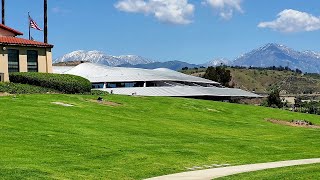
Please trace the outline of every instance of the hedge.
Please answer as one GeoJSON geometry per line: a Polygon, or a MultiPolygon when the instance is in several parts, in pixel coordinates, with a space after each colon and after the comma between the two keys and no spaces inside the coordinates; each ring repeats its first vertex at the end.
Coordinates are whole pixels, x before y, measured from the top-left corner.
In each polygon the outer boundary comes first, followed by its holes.
{"type": "Polygon", "coordinates": [[[11,73],[9,76],[10,82],[17,83],[33,85],[53,89],[59,91],[63,93],[73,94],[80,93],[86,93],[91,91],[91,85],[90,81],[84,78],[77,76],[73,75],[61,74],[39,73],[33,72],[18,72],[16,73],[11,73]]]}
{"type": "Polygon", "coordinates": [[[0,92],[4,93],[15,94],[39,94],[54,93],[58,93],[58,92],[52,89],[36,86],[26,84],[12,83],[6,83],[0,82],[0,92]]]}

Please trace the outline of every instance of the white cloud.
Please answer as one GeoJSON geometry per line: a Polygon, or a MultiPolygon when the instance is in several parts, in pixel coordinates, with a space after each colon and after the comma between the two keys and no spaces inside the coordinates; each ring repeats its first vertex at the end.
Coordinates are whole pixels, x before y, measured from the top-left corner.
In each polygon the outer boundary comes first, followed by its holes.
{"type": "Polygon", "coordinates": [[[263,28],[270,28],[277,31],[288,33],[292,32],[296,32],[313,31],[320,30],[320,17],[316,17],[311,14],[305,13],[307,12],[302,12],[295,10],[290,9],[286,9],[279,13],[276,20],[269,22],[263,22],[259,23],[258,27],[263,28]]]}
{"type": "Polygon", "coordinates": [[[204,4],[210,5],[213,9],[218,11],[219,16],[227,20],[232,18],[235,11],[242,13],[244,12],[241,6],[242,0],[205,0],[201,2],[204,4]]]}
{"type": "Polygon", "coordinates": [[[165,22],[175,24],[189,24],[193,21],[189,19],[192,17],[194,13],[194,9],[195,9],[193,4],[188,3],[188,0],[120,0],[115,4],[115,8],[122,11],[132,13],[142,13],[146,15],[152,15],[162,22],[165,22]]]}
{"type": "Polygon", "coordinates": [[[64,9],[60,7],[54,7],[51,9],[53,13],[60,14],[65,14],[70,12],[70,10],[64,9]]]}

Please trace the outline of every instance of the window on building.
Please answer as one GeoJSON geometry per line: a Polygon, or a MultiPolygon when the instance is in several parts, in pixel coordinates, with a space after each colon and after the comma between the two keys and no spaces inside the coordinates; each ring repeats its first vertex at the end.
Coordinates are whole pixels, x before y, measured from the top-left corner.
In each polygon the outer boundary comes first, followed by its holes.
{"type": "Polygon", "coordinates": [[[33,50],[28,50],[27,53],[27,60],[28,72],[38,72],[38,52],[33,50]]]}
{"type": "Polygon", "coordinates": [[[96,89],[103,88],[104,87],[104,83],[93,83],[92,86],[92,88],[96,89]]]}
{"type": "Polygon", "coordinates": [[[8,49],[8,69],[9,73],[14,72],[19,72],[19,51],[15,49],[8,49]]]}

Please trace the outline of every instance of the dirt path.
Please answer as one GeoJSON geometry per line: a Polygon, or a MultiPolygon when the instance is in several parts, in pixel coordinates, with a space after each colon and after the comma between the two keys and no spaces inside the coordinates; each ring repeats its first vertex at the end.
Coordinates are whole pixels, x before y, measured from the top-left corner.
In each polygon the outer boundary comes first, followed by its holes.
{"type": "Polygon", "coordinates": [[[301,165],[320,163],[320,158],[315,158],[313,159],[308,159],[296,160],[284,161],[265,163],[253,164],[234,166],[218,168],[203,170],[186,172],[168,175],[146,179],[149,180],[210,180],[216,178],[247,172],[269,169],[292,166],[301,165]]]}

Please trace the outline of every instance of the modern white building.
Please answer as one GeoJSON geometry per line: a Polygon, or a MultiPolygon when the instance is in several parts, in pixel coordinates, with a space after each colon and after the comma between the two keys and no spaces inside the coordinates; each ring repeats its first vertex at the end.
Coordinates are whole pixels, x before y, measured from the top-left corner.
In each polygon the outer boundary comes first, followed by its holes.
{"type": "Polygon", "coordinates": [[[83,63],[74,67],[68,67],[54,66],[53,69],[54,73],[78,75],[87,79],[92,83],[93,89],[97,89],[114,94],[149,96],[159,96],[182,97],[229,99],[233,97],[238,97],[257,98],[261,96],[240,89],[228,88],[223,87],[217,82],[198,77],[188,75],[175,71],[163,68],[155,69],[151,70],[147,69],[116,67],[111,67],[103,65],[90,63],[83,63]]]}

